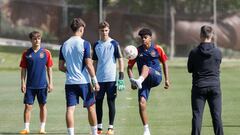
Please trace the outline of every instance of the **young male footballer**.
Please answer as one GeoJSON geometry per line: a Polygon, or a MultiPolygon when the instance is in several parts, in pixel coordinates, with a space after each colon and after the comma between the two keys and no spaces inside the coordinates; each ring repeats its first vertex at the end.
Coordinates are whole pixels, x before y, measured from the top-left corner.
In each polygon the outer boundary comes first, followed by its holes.
{"type": "Polygon", "coordinates": [[[66,74],[65,91],[67,108],[66,111],[66,119],[68,135],[74,135],[74,114],[76,105],[79,103],[79,97],[82,97],[84,107],[86,107],[88,111],[88,117],[89,123],[91,127],[92,135],[97,135],[97,123],[95,107],[95,91],[99,91],[99,85],[95,73],[91,57],[90,56],[91,47],[90,43],[82,38],[86,24],[81,18],[74,18],[71,23],[71,27],[73,34],[61,47],[59,57],[59,70],[66,74]],[[90,80],[89,75],[91,78],[90,80]]]}
{"type": "Polygon", "coordinates": [[[52,91],[53,87],[52,74],[52,68],[53,64],[52,57],[50,51],[46,49],[41,47],[41,35],[38,31],[34,31],[29,34],[29,35],[32,45],[32,47],[28,49],[23,52],[20,64],[21,70],[21,90],[23,94],[24,92],[24,102],[25,106],[24,113],[24,124],[25,128],[21,131],[20,130],[20,134],[26,134],[30,133],[30,127],[29,129],[31,114],[35,98],[36,96],[38,101],[40,110],[40,129],[39,133],[41,134],[45,134],[45,127],[47,116],[47,109],[46,105],[47,101],[47,93],[52,91]],[[46,76],[47,73],[47,78],[46,76]]]}
{"type": "Polygon", "coordinates": [[[101,39],[97,41],[94,45],[93,52],[93,59],[95,63],[97,66],[97,71],[96,73],[98,81],[99,81],[100,89],[96,96],[96,108],[98,124],[98,133],[101,134],[103,133],[102,129],[103,129],[102,119],[103,115],[103,111],[102,107],[105,94],[107,95],[107,100],[109,111],[109,124],[108,129],[106,135],[110,135],[114,134],[114,129],[115,107],[115,100],[117,96],[117,88],[120,92],[121,91],[125,89],[124,78],[124,64],[122,55],[119,43],[115,40],[110,37],[109,34],[110,30],[110,26],[108,22],[104,21],[99,24],[99,30],[101,39]],[[117,68],[116,64],[118,61],[119,67],[119,74],[117,79],[116,71],[117,73],[117,68]]]}
{"type": "Polygon", "coordinates": [[[131,60],[128,61],[128,76],[129,76],[132,87],[134,89],[138,88],[139,113],[144,127],[144,134],[142,135],[150,135],[149,124],[148,126],[147,107],[147,102],[150,92],[151,88],[158,86],[161,83],[162,79],[161,62],[163,66],[163,72],[165,79],[165,89],[168,89],[170,84],[169,81],[168,72],[167,57],[164,51],[160,46],[153,43],[152,40],[152,33],[150,29],[144,28],[140,30],[138,34],[141,38],[142,43],[138,48],[138,55],[135,59],[131,60]],[[134,79],[132,68],[136,62],[139,74],[140,75],[138,79],[134,79]]]}

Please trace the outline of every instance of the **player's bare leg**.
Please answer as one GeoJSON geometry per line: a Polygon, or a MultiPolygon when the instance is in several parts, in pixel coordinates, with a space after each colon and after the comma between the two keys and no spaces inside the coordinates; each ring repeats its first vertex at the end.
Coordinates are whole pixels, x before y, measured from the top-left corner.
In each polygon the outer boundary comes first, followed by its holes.
{"type": "Polygon", "coordinates": [[[41,121],[40,125],[41,123],[40,128],[40,132],[41,134],[45,134],[46,133],[45,130],[45,125],[47,117],[47,109],[46,104],[39,104],[40,112],[40,123],[41,121]]]}
{"type": "Polygon", "coordinates": [[[45,123],[47,118],[47,109],[46,104],[41,104],[39,105],[40,109],[40,121],[41,123],[45,123]]]}
{"type": "Polygon", "coordinates": [[[147,110],[146,101],[144,97],[141,97],[139,103],[139,112],[143,125],[149,124],[148,123],[147,111],[146,108],[147,110]]]}
{"type": "Polygon", "coordinates": [[[71,107],[67,107],[66,116],[66,122],[68,130],[68,135],[74,135],[74,116],[75,106],[69,106],[71,107]]]}
{"type": "Polygon", "coordinates": [[[19,134],[28,134],[30,132],[29,127],[31,117],[32,105],[28,104],[25,104],[24,115],[24,126],[25,126],[23,130],[19,132],[21,133],[19,134]]]}
{"type": "Polygon", "coordinates": [[[147,109],[147,103],[145,98],[143,97],[141,97],[139,103],[139,112],[142,122],[144,126],[144,135],[150,135],[150,133],[148,125],[147,109]]]}
{"type": "Polygon", "coordinates": [[[141,73],[140,77],[141,76],[145,79],[146,79],[149,73],[149,67],[145,65],[143,65],[141,73]]]}
{"type": "Polygon", "coordinates": [[[24,116],[24,121],[25,123],[29,123],[31,118],[32,105],[26,104],[25,103],[24,116]]]}
{"type": "Polygon", "coordinates": [[[97,119],[95,105],[92,105],[86,109],[88,109],[88,117],[89,123],[91,127],[92,135],[98,135],[97,132],[97,119]]]}

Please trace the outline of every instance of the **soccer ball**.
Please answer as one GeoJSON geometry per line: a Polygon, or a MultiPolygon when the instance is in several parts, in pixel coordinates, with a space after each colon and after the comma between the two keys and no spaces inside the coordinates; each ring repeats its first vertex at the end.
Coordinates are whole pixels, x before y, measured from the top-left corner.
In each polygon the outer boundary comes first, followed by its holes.
{"type": "Polygon", "coordinates": [[[136,58],[138,54],[138,51],[136,47],[132,45],[129,45],[125,47],[124,50],[125,57],[130,60],[132,60],[136,58]]]}

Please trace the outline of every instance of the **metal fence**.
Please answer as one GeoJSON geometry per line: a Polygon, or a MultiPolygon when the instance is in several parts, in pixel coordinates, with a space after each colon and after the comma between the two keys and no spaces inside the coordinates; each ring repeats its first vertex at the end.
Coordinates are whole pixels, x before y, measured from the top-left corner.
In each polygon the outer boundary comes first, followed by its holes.
{"type": "Polygon", "coordinates": [[[111,37],[112,37],[119,41],[122,47],[129,44],[138,44],[138,38],[137,33],[140,28],[145,27],[152,29],[157,43],[162,45],[170,56],[186,56],[189,50],[199,42],[199,30],[202,25],[207,24],[214,26],[217,37],[217,43],[220,47],[237,51],[240,50],[240,13],[238,9],[240,6],[240,2],[237,0],[201,0],[197,1],[191,0],[153,0],[149,1],[145,0],[106,0],[104,1],[88,0],[8,0],[0,0],[0,37],[25,40],[28,40],[27,36],[30,31],[34,30],[38,30],[42,32],[44,42],[60,44],[70,36],[69,24],[72,18],[76,17],[80,17],[84,19],[87,25],[84,37],[92,43],[98,39],[98,24],[100,19],[107,20],[111,26],[111,37]]]}

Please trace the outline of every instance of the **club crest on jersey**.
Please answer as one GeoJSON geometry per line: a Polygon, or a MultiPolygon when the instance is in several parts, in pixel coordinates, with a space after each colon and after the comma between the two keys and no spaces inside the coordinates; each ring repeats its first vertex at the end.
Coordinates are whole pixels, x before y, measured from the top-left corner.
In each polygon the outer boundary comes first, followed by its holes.
{"type": "Polygon", "coordinates": [[[40,54],[40,58],[44,58],[44,52],[41,52],[40,54]]]}
{"type": "Polygon", "coordinates": [[[153,49],[150,53],[152,57],[156,57],[156,53],[153,49]]]}
{"type": "Polygon", "coordinates": [[[30,54],[29,53],[28,58],[32,58],[32,55],[30,54]]]}
{"type": "Polygon", "coordinates": [[[155,72],[156,75],[161,75],[160,72],[156,71],[155,72]]]}

